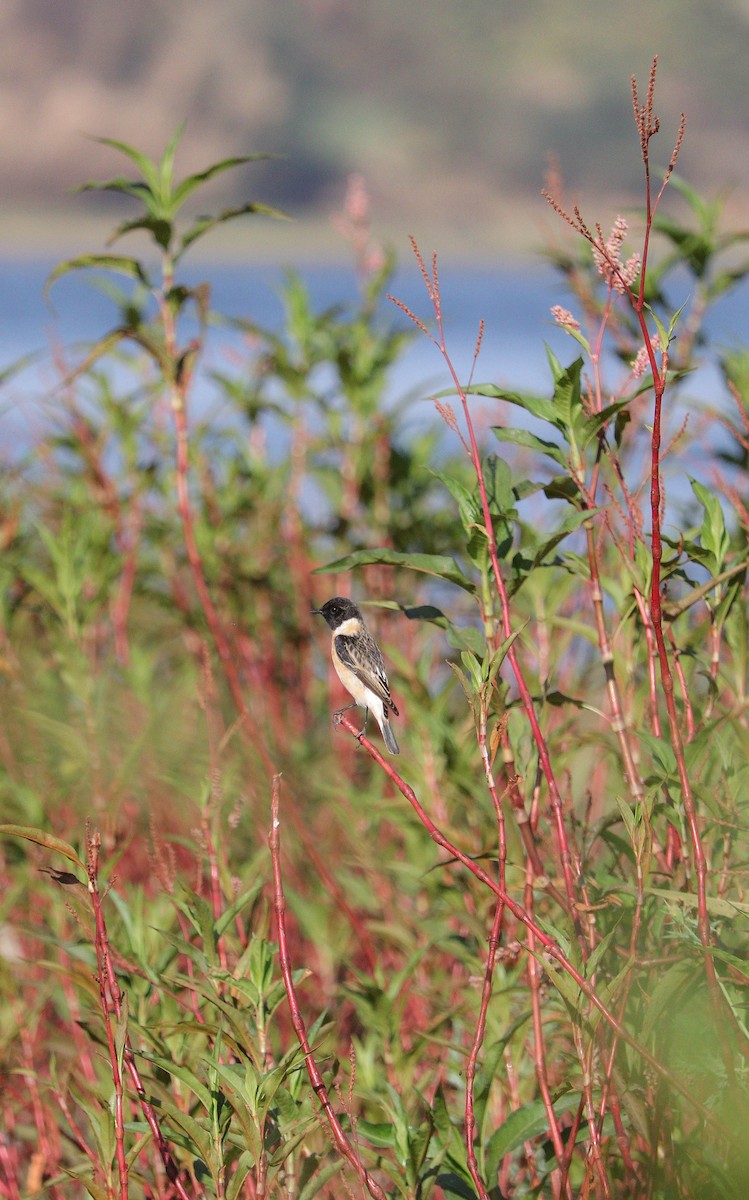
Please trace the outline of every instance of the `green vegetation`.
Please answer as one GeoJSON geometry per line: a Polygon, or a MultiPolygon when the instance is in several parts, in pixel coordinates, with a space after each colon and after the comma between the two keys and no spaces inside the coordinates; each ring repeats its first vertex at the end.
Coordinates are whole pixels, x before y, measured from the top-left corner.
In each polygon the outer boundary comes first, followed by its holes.
{"type": "MultiPolygon", "coordinates": [[[[0,930],[0,1060],[3,1082],[2,1197],[288,1197],[644,1197],[743,1198],[747,1191],[747,631],[749,351],[720,357],[733,417],[709,409],[684,429],[685,379],[710,351],[703,321],[715,300],[749,273],[740,257],[746,236],[722,231],[721,208],[672,175],[681,135],[666,177],[680,192],[689,218],[677,223],[649,178],[638,252],[625,249],[626,222],[607,233],[551,198],[567,233],[553,253],[572,307],[553,310],[571,340],[569,362],[549,354],[549,391],[532,396],[457,377],[444,337],[437,261],[415,256],[425,284],[424,312],[381,316],[393,260],[375,253],[362,196],[351,196],[348,230],[362,284],[357,306],[316,313],[299,277],[288,277],[283,335],[247,325],[247,362],[211,382],[231,420],[189,419],[213,322],[209,284],[188,288],[179,277],[183,255],[216,225],[268,209],[248,203],[205,220],[183,215],[186,198],[245,160],[229,159],[181,181],[174,176],[175,137],[158,163],[125,144],[110,143],[136,173],[89,186],[122,193],[139,206],[113,239],[145,234],[158,261],[115,252],[63,262],[51,276],[101,267],[124,281],[119,322],[60,384],[54,430],[0,484],[0,792],[3,818],[0,930]],[[385,758],[376,731],[357,740],[358,720],[329,721],[342,700],[329,668],[327,631],[310,612],[333,593],[367,599],[401,713],[399,759],[385,758]],[[451,442],[446,454],[433,426],[404,437],[404,412],[382,407],[389,370],[410,335],[431,337],[445,367],[445,391],[434,400],[451,442]],[[701,449],[705,470],[684,501],[670,498],[691,438],[701,449]],[[675,316],[668,297],[687,271],[691,308],[675,316]],[[483,435],[474,420],[479,404],[495,424],[483,435]]],[[[649,169],[655,71],[644,99],[635,94],[638,134],[649,169]]]]}

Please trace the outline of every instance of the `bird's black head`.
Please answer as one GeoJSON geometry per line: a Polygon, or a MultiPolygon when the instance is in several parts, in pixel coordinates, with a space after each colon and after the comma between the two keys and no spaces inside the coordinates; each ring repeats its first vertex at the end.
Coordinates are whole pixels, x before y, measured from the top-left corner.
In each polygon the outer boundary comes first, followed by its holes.
{"type": "Polygon", "coordinates": [[[320,609],[312,611],[322,615],[331,629],[335,629],[348,620],[353,618],[361,620],[361,614],[358,608],[351,599],[339,596],[329,599],[320,609]]]}

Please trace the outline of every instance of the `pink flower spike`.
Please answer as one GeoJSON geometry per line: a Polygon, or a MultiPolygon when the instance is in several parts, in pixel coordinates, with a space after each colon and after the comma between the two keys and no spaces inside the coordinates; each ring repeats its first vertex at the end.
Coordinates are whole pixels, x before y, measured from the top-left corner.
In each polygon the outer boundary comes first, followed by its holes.
{"type": "Polygon", "coordinates": [[[558,305],[554,305],[550,310],[555,323],[564,328],[573,331],[580,331],[580,324],[570,311],[558,305]]]}

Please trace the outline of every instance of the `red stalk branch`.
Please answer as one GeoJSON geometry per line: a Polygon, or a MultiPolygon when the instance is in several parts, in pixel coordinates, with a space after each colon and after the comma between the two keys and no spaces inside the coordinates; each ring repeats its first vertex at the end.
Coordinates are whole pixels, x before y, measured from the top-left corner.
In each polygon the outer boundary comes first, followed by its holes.
{"type": "MultiPolygon", "coordinates": [[[[438,333],[436,338],[428,332],[422,322],[402,303],[390,297],[427,335],[440,353],[447,367],[463,409],[468,438],[468,443],[461,437],[470,457],[477,480],[492,570],[500,602],[502,641],[510,638],[513,632],[509,597],[499,561],[496,536],[488,499],[480,453],[465,389],[461,384],[447,349],[445,341],[436,256],[432,259],[432,275],[429,275],[416,242],[412,237],[411,243],[423,276],[434,312],[438,333]]],[[[539,724],[534,703],[513,642],[507,655],[534,738],[542,771],[548,787],[555,822],[557,841],[570,913],[575,918],[577,899],[573,877],[572,861],[564,818],[562,799],[553,769],[547,743],[539,724]]],[[[581,950],[584,956],[587,950],[581,937],[581,950]]]]}
{"type": "MultiPolygon", "coordinates": [[[[117,1067],[117,1058],[111,1032],[111,1022],[108,1015],[110,1001],[118,1021],[122,1020],[122,996],[117,978],[109,942],[98,883],[98,862],[100,839],[98,834],[94,834],[89,840],[88,871],[88,889],[94,913],[97,962],[104,1014],[114,1071],[117,1067]]],[[[180,1178],[179,1173],[159,1124],[155,1110],[148,1100],[136,1062],[129,1035],[125,1034],[122,1059],[139,1100],[143,1114],[150,1128],[167,1176],[181,1200],[191,1200],[180,1178]]],[[[122,1188],[122,1170],[120,1166],[120,1183],[122,1188]]],[[[123,1200],[128,1196],[125,1189],[123,1200]]]]}
{"type": "Polygon", "coordinates": [[[350,1164],[374,1200],[386,1200],[386,1193],[368,1172],[346,1134],[333,1108],[321,1074],[309,1042],[293,979],[286,929],[286,907],[280,860],[280,777],[274,774],[272,783],[271,828],[269,837],[274,883],[274,900],[281,967],[292,1023],[303,1053],[312,1088],[318,1098],[328,1123],[337,1150],[350,1164]]]}
{"type": "Polygon", "coordinates": [[[434,842],[465,867],[480,882],[489,888],[506,906],[509,911],[532,933],[543,949],[575,983],[581,992],[598,1011],[612,1030],[624,1041],[661,1077],[690,1103],[711,1126],[716,1124],[716,1118],[697,1100],[692,1091],[669,1072],[619,1021],[599,997],[591,985],[573,965],[553,939],[536,922],[524,906],[516,901],[498,881],[494,879],[476,862],[449,839],[435,824],[422,805],[412,787],[402,779],[393,766],[356,726],[350,716],[344,714],[339,724],[356,738],[410,804],[422,824],[434,842]]]}

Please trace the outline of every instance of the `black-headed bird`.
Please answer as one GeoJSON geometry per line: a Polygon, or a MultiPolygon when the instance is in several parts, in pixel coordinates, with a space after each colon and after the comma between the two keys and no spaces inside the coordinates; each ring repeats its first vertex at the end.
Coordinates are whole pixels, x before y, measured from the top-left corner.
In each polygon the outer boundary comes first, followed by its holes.
{"type": "Polygon", "coordinates": [[[382,654],[366,626],[358,607],[351,599],[338,596],[331,599],[313,613],[322,614],[332,632],[331,657],[338,677],[353,699],[353,703],[335,714],[339,718],[346,710],[358,706],[365,708],[365,723],[358,737],[364,733],[369,711],[375,716],[388,750],[393,755],[399,754],[399,747],[389,719],[389,711],[398,716],[398,709],[392,700],[382,654]]]}

